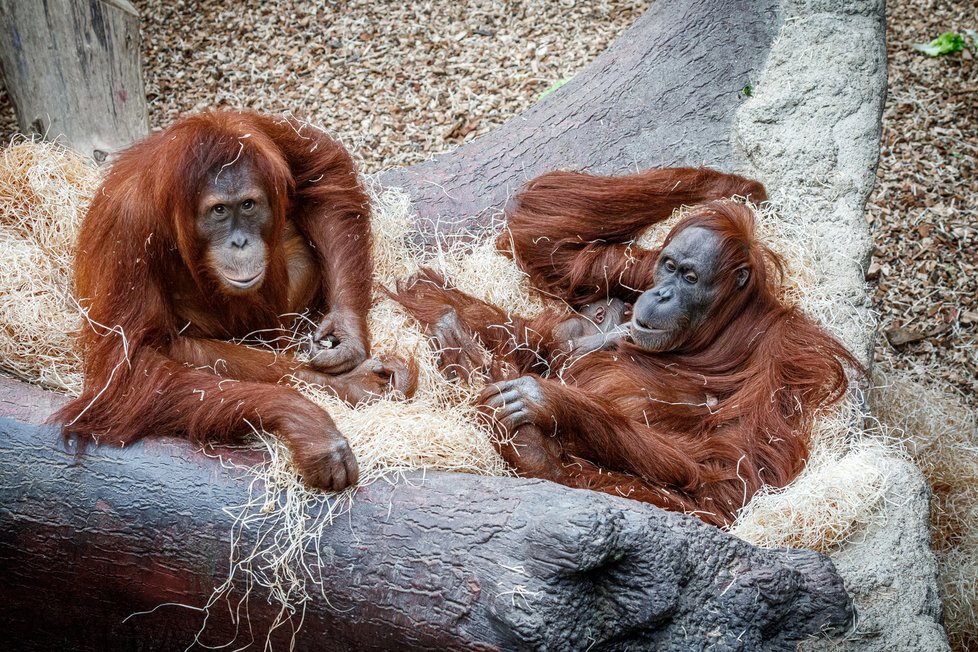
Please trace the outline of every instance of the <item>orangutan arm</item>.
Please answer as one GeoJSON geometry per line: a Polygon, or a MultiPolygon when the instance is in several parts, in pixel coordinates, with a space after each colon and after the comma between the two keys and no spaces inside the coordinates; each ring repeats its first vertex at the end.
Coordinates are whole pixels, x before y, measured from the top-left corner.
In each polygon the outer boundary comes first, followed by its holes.
{"type": "Polygon", "coordinates": [[[553,434],[575,454],[611,469],[632,473],[655,483],[681,487],[696,486],[700,469],[679,441],[643,424],[636,423],[605,398],[556,380],[527,375],[487,386],[478,399],[499,425],[512,432],[526,424],[537,425],[543,432],[553,434]]]}
{"type": "Polygon", "coordinates": [[[369,401],[378,398],[391,389],[407,396],[412,395],[416,382],[416,369],[395,359],[381,361],[368,358],[350,371],[339,374],[325,374],[298,360],[289,353],[262,350],[231,342],[213,339],[180,337],[171,346],[169,353],[172,359],[212,373],[228,381],[251,381],[275,383],[290,377],[306,383],[323,387],[351,405],[369,401]]]}

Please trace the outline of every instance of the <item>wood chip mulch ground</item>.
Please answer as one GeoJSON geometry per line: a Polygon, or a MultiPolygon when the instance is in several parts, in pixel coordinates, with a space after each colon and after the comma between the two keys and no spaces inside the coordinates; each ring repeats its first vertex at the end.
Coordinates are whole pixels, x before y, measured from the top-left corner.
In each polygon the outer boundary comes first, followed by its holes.
{"type": "MultiPolygon", "coordinates": [[[[152,128],[166,126],[182,113],[212,106],[245,107],[270,111],[292,110],[329,127],[358,155],[366,172],[419,162],[495,128],[535,102],[549,88],[574,75],[636,19],[651,3],[637,0],[562,0],[553,2],[486,0],[400,4],[355,0],[337,4],[272,0],[234,3],[212,0],[135,0],[143,19],[145,77],[152,128]]],[[[877,298],[882,321],[877,360],[898,368],[924,365],[960,391],[968,403],[978,409],[978,113],[978,54],[968,50],[934,59],[912,49],[914,44],[927,42],[946,31],[978,30],[978,6],[971,0],[887,0],[889,80],[878,181],[866,211],[878,245],[869,277],[878,281],[877,298]]],[[[9,100],[0,86],[0,134],[6,141],[17,128],[9,100]]]]}
{"type": "Polygon", "coordinates": [[[579,71],[640,15],[650,2],[631,0],[498,1],[393,3],[359,0],[331,3],[284,0],[238,2],[214,1],[135,0],[143,20],[145,76],[152,128],[167,126],[182,113],[214,106],[245,107],[272,112],[293,111],[329,128],[361,158],[365,172],[417,163],[491,130],[534,103],[549,88],[579,71]]]}
{"type": "Polygon", "coordinates": [[[948,31],[978,30],[978,5],[972,0],[937,2],[925,0],[887,0],[889,87],[884,113],[882,145],[876,185],[865,214],[873,230],[877,249],[870,276],[879,280],[876,295],[883,335],[877,345],[877,361],[898,368],[927,367],[936,378],[958,388],[967,404],[978,410],[978,57],[970,40],[963,51],[934,58],[913,49],[913,45],[928,42],[948,31]]]}

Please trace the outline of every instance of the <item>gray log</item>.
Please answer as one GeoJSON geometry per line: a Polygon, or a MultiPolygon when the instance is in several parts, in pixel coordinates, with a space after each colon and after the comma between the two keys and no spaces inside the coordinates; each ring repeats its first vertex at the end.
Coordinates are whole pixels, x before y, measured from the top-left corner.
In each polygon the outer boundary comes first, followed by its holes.
{"type": "Polygon", "coordinates": [[[148,133],[147,109],[140,60],[139,14],[127,0],[0,0],[0,68],[17,115],[20,130],[26,134],[37,133],[50,140],[59,140],[99,162],[148,133]]]}
{"type": "MultiPolygon", "coordinates": [[[[327,560],[329,605],[322,599],[309,601],[296,649],[584,649],[634,649],[687,650],[691,644],[716,650],[793,649],[799,639],[818,633],[844,630],[852,621],[851,603],[829,560],[813,551],[760,550],[696,520],[623,499],[544,482],[442,473],[411,474],[408,483],[377,483],[359,490],[352,512],[326,528],[318,552],[327,560]]],[[[170,602],[201,607],[227,574],[231,519],[221,508],[246,502],[248,477],[230,472],[179,440],[151,440],[127,450],[104,448],[87,453],[80,463],[58,444],[58,430],[0,419],[0,557],[4,602],[0,623],[9,649],[42,650],[179,649],[191,642],[204,621],[203,613],[169,605],[144,615],[126,617],[170,602]]],[[[211,611],[202,642],[246,644],[252,635],[243,627],[236,631],[223,601],[211,611]]],[[[256,593],[249,603],[250,629],[261,644],[279,607],[256,593]]],[[[286,648],[292,628],[286,625],[272,640],[286,648]]],[[[255,530],[245,530],[239,545],[248,550],[254,545],[255,530]]],[[[231,606],[244,596],[240,586],[227,597],[231,606]]]]}
{"type": "Polygon", "coordinates": [[[508,198],[532,177],[556,169],[571,169],[603,174],[620,174],[652,167],[705,166],[735,172],[737,148],[732,137],[736,111],[747,99],[741,89],[755,82],[783,20],[778,0],[664,0],[655,3],[613,45],[562,87],[488,135],[421,164],[380,174],[381,184],[408,189],[418,213],[418,229],[429,244],[439,234],[468,234],[481,232],[490,218],[500,213],[508,198]]]}

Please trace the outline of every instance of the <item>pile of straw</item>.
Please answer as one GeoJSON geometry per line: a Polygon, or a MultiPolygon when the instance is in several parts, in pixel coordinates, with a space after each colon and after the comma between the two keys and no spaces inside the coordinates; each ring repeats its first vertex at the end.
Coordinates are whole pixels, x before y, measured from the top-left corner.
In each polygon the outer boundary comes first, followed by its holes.
{"type": "MultiPolygon", "coordinates": [[[[381,291],[425,265],[435,268],[462,290],[528,317],[545,307],[517,267],[494,249],[494,228],[475,246],[447,243],[436,253],[421,252],[410,240],[413,224],[409,199],[402,191],[372,189],[376,294],[369,318],[375,355],[391,354],[417,360],[420,370],[419,389],[411,401],[382,400],[353,409],[315,387],[301,386],[299,391],[328,410],[349,440],[360,464],[362,482],[396,481],[397,472],[425,468],[495,475],[511,473],[489,443],[491,433],[470,404],[479,387],[447,381],[437,370],[436,357],[416,324],[381,291]]],[[[26,141],[5,149],[0,172],[0,244],[8,262],[0,286],[0,367],[20,378],[73,395],[80,389],[79,361],[69,337],[82,324],[70,291],[72,241],[80,219],[100,177],[71,153],[51,145],[26,141]]],[[[758,493],[732,528],[734,534],[760,545],[808,547],[827,552],[842,546],[865,525],[880,517],[887,480],[882,457],[893,454],[893,442],[863,430],[858,396],[854,389],[843,403],[819,415],[808,467],[789,488],[758,493]]],[[[307,490],[294,470],[284,445],[266,433],[256,433],[256,445],[268,448],[271,462],[249,470],[255,477],[248,503],[228,509],[236,518],[235,532],[257,528],[268,534],[253,551],[232,546],[230,575],[207,607],[234,588],[262,586],[282,605],[281,619],[289,619],[312,592],[323,592],[323,579],[311,575],[303,559],[331,519],[314,519],[310,515],[336,515],[348,508],[355,495],[354,488],[336,496],[307,490]]],[[[949,439],[945,432],[909,424],[917,415],[896,414],[896,407],[909,405],[890,385],[876,409],[905,426],[916,448],[911,449],[933,481],[950,486],[935,512],[949,620],[974,623],[975,534],[960,525],[975,514],[978,465],[961,451],[974,451],[974,423],[955,432],[972,432],[970,441],[949,439]]],[[[847,299],[847,288],[835,287],[819,271],[820,264],[804,230],[780,219],[778,201],[757,210],[761,236],[785,258],[788,270],[783,299],[797,304],[832,330],[834,307],[847,299]]],[[[649,231],[636,244],[648,246],[661,239],[680,215],[649,231]]],[[[929,402],[932,409],[944,399],[929,402]]]]}
{"type": "Polygon", "coordinates": [[[945,625],[953,650],[978,650],[978,501],[978,421],[975,414],[948,385],[937,380],[935,371],[922,366],[908,370],[878,369],[869,398],[872,410],[903,442],[909,454],[927,477],[934,493],[931,504],[932,542],[939,566],[939,589],[945,612],[945,625]]]}
{"type": "Polygon", "coordinates": [[[80,360],[72,345],[72,336],[78,329],[78,317],[70,291],[73,248],[76,230],[99,181],[99,174],[75,155],[56,145],[22,140],[4,149],[0,158],[0,254],[4,261],[0,293],[0,368],[13,376],[71,395],[77,395],[81,388],[80,360]]]}

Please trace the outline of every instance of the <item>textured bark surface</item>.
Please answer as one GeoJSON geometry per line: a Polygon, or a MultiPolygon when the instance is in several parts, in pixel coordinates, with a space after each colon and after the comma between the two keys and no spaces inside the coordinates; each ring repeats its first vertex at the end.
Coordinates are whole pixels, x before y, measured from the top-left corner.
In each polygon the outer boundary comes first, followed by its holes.
{"type": "Polygon", "coordinates": [[[419,218],[418,229],[429,242],[436,235],[477,231],[502,210],[507,199],[527,181],[541,173],[555,169],[575,169],[605,174],[623,173],[649,167],[706,165],[733,172],[734,164],[733,120],[737,109],[747,99],[740,90],[754,82],[782,22],[777,0],[665,0],[656,3],[602,55],[557,91],[490,134],[425,163],[379,174],[382,185],[405,188],[410,194],[419,218]]]}
{"type": "MultiPolygon", "coordinates": [[[[634,502],[543,482],[441,473],[413,474],[397,485],[379,482],[359,491],[352,511],[329,526],[317,546],[328,577],[329,599],[308,602],[298,649],[436,649],[604,649],[645,648],[687,650],[691,641],[717,650],[792,649],[800,637],[849,627],[853,611],[841,581],[828,559],[810,551],[760,550],[696,520],[634,502]]],[[[80,464],[58,444],[58,430],[0,419],[0,521],[0,561],[5,597],[0,626],[15,649],[178,649],[191,642],[205,616],[186,607],[164,606],[149,614],[126,617],[170,602],[200,607],[227,575],[231,519],[221,508],[246,502],[249,477],[230,471],[178,440],[152,440],[125,450],[105,448],[87,453],[80,464]]],[[[202,642],[246,644],[252,636],[244,627],[236,634],[222,603],[212,610],[202,642]]],[[[277,609],[256,592],[249,604],[250,628],[261,644],[277,609]]],[[[274,640],[285,648],[292,629],[287,625],[274,640]]],[[[247,529],[238,545],[249,549],[256,533],[247,529]]],[[[243,595],[241,586],[227,597],[234,606],[243,595]]]]}
{"type": "Polygon", "coordinates": [[[99,161],[148,134],[148,119],[140,60],[139,15],[127,0],[47,0],[43,1],[0,0],[0,62],[6,86],[16,111],[20,130],[26,134],[37,133],[50,140],[59,139],[81,153],[99,161]]]}

